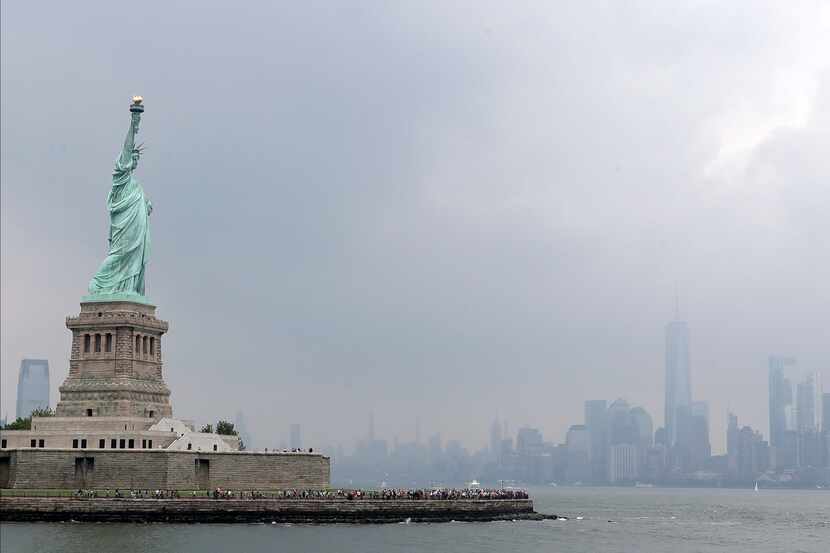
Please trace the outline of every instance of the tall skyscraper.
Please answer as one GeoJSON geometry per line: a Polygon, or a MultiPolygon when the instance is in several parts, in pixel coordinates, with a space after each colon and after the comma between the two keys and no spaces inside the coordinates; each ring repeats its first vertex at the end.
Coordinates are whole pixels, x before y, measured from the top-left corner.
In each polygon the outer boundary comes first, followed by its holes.
{"type": "Polygon", "coordinates": [[[302,447],[301,430],[300,424],[294,423],[290,425],[289,433],[290,435],[289,443],[289,447],[293,449],[298,449],[302,447]]]}
{"type": "Polygon", "coordinates": [[[21,418],[29,417],[34,409],[44,409],[49,407],[49,370],[48,361],[44,359],[23,359],[21,363],[17,391],[16,417],[21,418]]]}
{"type": "Polygon", "coordinates": [[[812,374],[807,374],[802,381],[797,384],[796,403],[796,428],[799,432],[814,431],[818,430],[820,422],[818,415],[821,409],[820,403],[818,400],[816,375],[812,374]]]}
{"type": "Polygon", "coordinates": [[[684,407],[690,407],[691,401],[689,330],[686,321],[675,320],[666,325],[665,364],[665,425],[669,447],[675,444],[677,437],[677,409],[684,407]]]}
{"type": "Polygon", "coordinates": [[[793,392],[791,381],[787,376],[787,371],[796,366],[796,359],[789,357],[769,356],[769,444],[774,448],[784,443],[784,433],[790,430],[794,430],[792,417],[794,409],[793,392]]]}
{"type": "Polygon", "coordinates": [[[606,400],[589,400],[585,402],[585,425],[589,434],[590,446],[589,456],[592,468],[591,473],[591,479],[595,482],[602,482],[606,480],[607,476],[608,423],[606,400]]]}

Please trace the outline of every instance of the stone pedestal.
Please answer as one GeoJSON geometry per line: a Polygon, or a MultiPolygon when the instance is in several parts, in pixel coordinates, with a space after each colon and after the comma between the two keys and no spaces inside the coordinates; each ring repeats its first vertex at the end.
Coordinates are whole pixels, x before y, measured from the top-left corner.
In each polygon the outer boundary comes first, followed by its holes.
{"type": "Polygon", "coordinates": [[[68,377],[60,388],[60,400],[55,411],[58,417],[137,417],[147,419],[149,424],[163,417],[171,417],[170,392],[162,377],[162,336],[168,329],[168,322],[155,318],[155,306],[133,301],[83,301],[79,316],[66,318],[66,325],[73,335],[68,377]]]}

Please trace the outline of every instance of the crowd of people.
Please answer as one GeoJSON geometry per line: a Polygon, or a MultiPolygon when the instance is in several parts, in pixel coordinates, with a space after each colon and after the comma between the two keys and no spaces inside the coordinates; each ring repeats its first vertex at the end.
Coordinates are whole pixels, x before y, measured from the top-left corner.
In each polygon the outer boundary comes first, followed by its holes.
{"type": "MultiPolygon", "coordinates": [[[[455,500],[516,499],[528,499],[528,494],[525,490],[507,489],[464,488],[460,489],[446,488],[415,489],[389,488],[366,490],[355,489],[305,490],[292,489],[273,491],[263,491],[257,490],[235,491],[218,487],[212,490],[202,491],[193,490],[183,495],[195,499],[245,499],[249,500],[266,499],[333,499],[360,500],[455,500]]],[[[144,489],[130,490],[79,490],[73,496],[80,499],[108,498],[125,499],[177,499],[181,497],[179,490],[144,489]]]]}
{"type": "Polygon", "coordinates": [[[101,490],[96,490],[92,489],[88,490],[79,489],[74,493],[74,497],[79,498],[91,499],[98,498],[118,498],[141,499],[175,499],[180,497],[178,490],[164,490],[158,489],[154,490],[146,489],[137,489],[123,490],[116,488],[113,492],[109,489],[101,490]]]}
{"type": "Polygon", "coordinates": [[[471,488],[456,489],[446,488],[418,489],[390,489],[375,490],[337,490],[337,497],[344,497],[348,499],[376,499],[393,500],[398,499],[421,500],[463,500],[468,499],[472,500],[493,499],[527,499],[528,495],[525,490],[507,489],[493,489],[471,488]]]}

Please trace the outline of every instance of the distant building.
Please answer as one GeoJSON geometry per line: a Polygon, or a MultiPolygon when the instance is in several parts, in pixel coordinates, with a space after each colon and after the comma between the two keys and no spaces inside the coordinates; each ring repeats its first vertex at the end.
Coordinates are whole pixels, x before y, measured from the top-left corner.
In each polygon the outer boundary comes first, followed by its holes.
{"type": "Polygon", "coordinates": [[[300,424],[294,423],[290,425],[289,432],[289,447],[292,449],[298,449],[302,448],[301,428],[300,424]]]}
{"type": "Polygon", "coordinates": [[[630,412],[631,420],[637,433],[635,445],[637,446],[638,456],[638,471],[640,475],[645,474],[648,461],[648,452],[653,444],[653,431],[654,433],[652,418],[643,407],[633,407],[630,412]]]}
{"type": "Polygon", "coordinates": [[[671,322],[666,326],[665,347],[665,425],[669,447],[673,446],[677,439],[677,409],[691,405],[690,358],[689,333],[687,322],[676,320],[671,322]]]}
{"type": "Polygon", "coordinates": [[[772,459],[774,468],[780,470],[786,470],[795,469],[800,466],[800,454],[801,450],[799,433],[794,430],[786,430],[779,433],[778,440],[778,444],[772,448],[772,459]]]}
{"type": "Polygon", "coordinates": [[[608,480],[612,483],[628,482],[636,480],[638,476],[637,447],[632,444],[613,444],[609,448],[608,480]]]}
{"type": "Polygon", "coordinates": [[[595,482],[604,482],[607,478],[608,421],[607,412],[607,404],[606,400],[589,400],[585,402],[585,425],[589,433],[590,441],[591,480],[595,482]]]}
{"type": "Polygon", "coordinates": [[[631,408],[627,401],[620,398],[611,403],[607,411],[609,442],[610,445],[621,444],[637,444],[638,440],[638,430],[631,416],[631,408]]]}
{"type": "Polygon", "coordinates": [[[820,405],[817,405],[817,388],[816,383],[817,377],[813,374],[807,374],[802,381],[797,384],[796,403],[796,429],[800,432],[814,432],[818,430],[820,421],[817,416],[820,411],[820,405]]]}
{"type": "Polygon", "coordinates": [[[21,418],[28,418],[35,409],[45,409],[49,407],[50,390],[48,361],[44,359],[23,359],[21,363],[17,391],[16,417],[21,418]]]}
{"type": "Polygon", "coordinates": [[[705,414],[693,414],[693,406],[679,407],[676,412],[677,432],[676,444],[671,448],[672,460],[672,465],[684,473],[691,473],[705,469],[711,455],[711,449],[708,430],[708,423],[705,414]]]}
{"type": "Polygon", "coordinates": [[[796,365],[796,359],[789,357],[769,356],[769,442],[771,447],[776,448],[783,443],[785,431],[794,430],[792,416],[794,405],[793,391],[791,382],[785,372],[796,365]]]}
{"type": "Polygon", "coordinates": [[[523,482],[542,483],[551,479],[553,474],[552,458],[546,449],[541,432],[537,428],[523,427],[518,430],[516,440],[516,456],[515,461],[518,471],[517,475],[523,482]]]}
{"type": "Polygon", "coordinates": [[[495,418],[490,427],[490,455],[493,461],[495,461],[499,466],[501,463],[501,454],[502,432],[502,424],[495,418]]]}
{"type": "MultiPolygon", "coordinates": [[[[744,426],[737,434],[736,452],[737,470],[736,478],[740,481],[749,482],[755,479],[769,468],[769,459],[770,455],[769,450],[768,443],[764,441],[760,433],[755,431],[750,426],[744,426]]],[[[737,417],[735,421],[737,424],[737,417]]]]}
{"type": "Polygon", "coordinates": [[[808,467],[819,468],[824,466],[824,460],[823,441],[819,432],[814,429],[808,429],[798,433],[798,461],[800,467],[808,467]]]}
{"type": "Polygon", "coordinates": [[[566,435],[566,445],[567,451],[566,480],[570,482],[588,482],[592,477],[591,452],[591,439],[589,431],[586,425],[572,425],[569,429],[566,435]]]}
{"type": "Polygon", "coordinates": [[[653,445],[653,431],[654,433],[652,418],[643,407],[633,407],[630,412],[631,419],[637,431],[637,445],[644,450],[647,449],[653,445]]]}
{"type": "Polygon", "coordinates": [[[727,444],[727,473],[730,479],[736,479],[738,476],[738,459],[739,437],[740,431],[738,427],[738,420],[737,416],[730,412],[728,415],[727,436],[726,442],[727,444]]]}
{"type": "Polygon", "coordinates": [[[516,440],[516,452],[520,455],[535,455],[541,453],[543,446],[543,438],[541,433],[537,428],[524,427],[519,429],[516,440]]]}
{"type": "Polygon", "coordinates": [[[692,461],[696,468],[695,470],[702,470],[707,464],[711,456],[709,405],[708,401],[693,401],[690,408],[692,431],[691,441],[689,445],[692,451],[692,461]]]}
{"type": "Polygon", "coordinates": [[[656,445],[648,449],[646,453],[645,472],[641,472],[640,478],[649,482],[659,482],[664,480],[666,471],[667,453],[666,446],[662,443],[656,443],[656,445]]]}

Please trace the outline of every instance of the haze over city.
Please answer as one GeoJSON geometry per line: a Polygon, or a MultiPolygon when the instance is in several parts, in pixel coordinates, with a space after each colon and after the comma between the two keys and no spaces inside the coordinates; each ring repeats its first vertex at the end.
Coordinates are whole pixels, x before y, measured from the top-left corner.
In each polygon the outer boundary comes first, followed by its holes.
{"type": "Polygon", "coordinates": [[[148,146],[136,174],[152,203],[153,258],[148,270],[147,295],[171,325],[163,358],[178,417],[207,422],[244,412],[249,431],[261,447],[287,440],[289,423],[302,423],[304,446],[351,445],[365,435],[370,411],[378,436],[413,440],[417,418],[424,436],[437,432],[470,448],[484,447],[493,418],[541,429],[547,440],[562,441],[569,426],[582,421],[584,400],[625,398],[663,424],[665,324],[679,316],[690,328],[692,396],[709,402],[713,451],[723,452],[728,410],[767,433],[768,355],[795,356],[801,369],[830,375],[830,221],[830,61],[830,9],[808,1],[783,11],[777,2],[678,5],[642,3],[514,6],[498,3],[325,6],[260,6],[256,9],[204,2],[195,22],[189,6],[101,4],[93,11],[55,4],[46,19],[38,6],[4,3],[2,10],[2,126],[0,416],[13,414],[19,361],[28,356],[50,359],[53,405],[67,369],[70,342],[63,318],[74,313],[106,249],[106,197],[131,95],[143,94],[148,109],[141,128],[148,146]]]}

